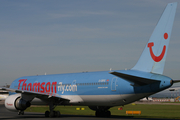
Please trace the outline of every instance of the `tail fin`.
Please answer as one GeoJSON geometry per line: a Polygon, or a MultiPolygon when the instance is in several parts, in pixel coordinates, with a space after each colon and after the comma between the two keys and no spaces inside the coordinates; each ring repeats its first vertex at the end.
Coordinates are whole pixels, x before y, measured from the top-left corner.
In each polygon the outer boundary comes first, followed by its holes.
{"type": "Polygon", "coordinates": [[[173,24],[176,10],[177,4],[178,3],[169,3],[163,13],[151,36],[146,47],[145,48],[140,58],[137,63],[132,69],[146,72],[150,72],[159,74],[163,74],[164,66],[168,48],[169,43],[172,29],[173,24]]]}

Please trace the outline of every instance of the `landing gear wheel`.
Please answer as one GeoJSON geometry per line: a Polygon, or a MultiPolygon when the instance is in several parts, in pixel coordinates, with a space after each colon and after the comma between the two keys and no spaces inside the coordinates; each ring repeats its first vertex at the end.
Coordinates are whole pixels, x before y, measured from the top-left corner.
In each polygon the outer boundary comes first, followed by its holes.
{"type": "Polygon", "coordinates": [[[22,110],[21,115],[24,115],[24,111],[23,112],[22,110]]]}
{"type": "Polygon", "coordinates": [[[105,113],[106,117],[110,117],[111,116],[111,112],[110,111],[106,111],[105,113]]]}
{"type": "Polygon", "coordinates": [[[49,116],[50,118],[54,117],[55,113],[54,115],[54,111],[50,112],[49,116]]]}
{"type": "Polygon", "coordinates": [[[51,111],[53,112],[46,111],[45,113],[45,117],[52,117],[50,118],[55,117],[60,117],[61,115],[59,111],[51,111]]]}
{"type": "Polygon", "coordinates": [[[95,115],[97,116],[95,117],[110,117],[111,116],[111,112],[109,111],[96,111],[95,115]]]}
{"type": "Polygon", "coordinates": [[[96,111],[95,114],[96,117],[100,117],[100,112],[98,111],[96,111]]]}
{"type": "Polygon", "coordinates": [[[103,117],[104,116],[104,112],[100,111],[96,111],[95,115],[96,113],[96,117],[103,117]]]}
{"type": "MultiPolygon", "coordinates": [[[[51,98],[53,99],[49,99],[49,108],[50,112],[49,113],[49,117],[60,117],[61,115],[59,111],[54,111],[54,108],[58,105],[59,105],[64,101],[62,101],[59,99],[55,99],[51,98]]],[[[46,111],[45,116],[48,116],[48,112],[47,113],[46,111]]]]}
{"type": "Polygon", "coordinates": [[[60,112],[58,111],[53,111],[54,115],[54,117],[60,117],[60,112]]]}
{"type": "Polygon", "coordinates": [[[24,111],[20,111],[19,110],[18,115],[24,115],[24,111]]]}
{"type": "Polygon", "coordinates": [[[56,116],[54,117],[60,117],[61,115],[59,111],[56,111],[56,116]]]}
{"type": "Polygon", "coordinates": [[[45,117],[49,117],[50,112],[48,111],[45,112],[45,117]]]}

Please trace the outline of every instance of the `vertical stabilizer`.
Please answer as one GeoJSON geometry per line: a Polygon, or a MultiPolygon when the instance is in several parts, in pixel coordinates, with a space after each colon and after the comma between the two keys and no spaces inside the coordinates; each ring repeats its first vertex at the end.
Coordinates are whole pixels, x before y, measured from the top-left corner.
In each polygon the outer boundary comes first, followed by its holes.
{"type": "Polygon", "coordinates": [[[176,10],[177,4],[178,3],[169,3],[166,7],[161,17],[152,34],[140,58],[137,63],[132,69],[134,70],[138,70],[146,72],[150,72],[159,74],[163,74],[164,67],[167,53],[169,43],[172,29],[173,24],[176,10]]]}

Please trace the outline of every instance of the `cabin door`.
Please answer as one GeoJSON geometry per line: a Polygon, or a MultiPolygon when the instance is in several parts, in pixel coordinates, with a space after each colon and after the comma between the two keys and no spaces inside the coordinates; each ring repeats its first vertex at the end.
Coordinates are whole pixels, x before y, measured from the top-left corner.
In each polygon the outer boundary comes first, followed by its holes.
{"type": "Polygon", "coordinates": [[[116,91],[116,89],[117,77],[114,77],[111,82],[111,91],[116,91]]]}

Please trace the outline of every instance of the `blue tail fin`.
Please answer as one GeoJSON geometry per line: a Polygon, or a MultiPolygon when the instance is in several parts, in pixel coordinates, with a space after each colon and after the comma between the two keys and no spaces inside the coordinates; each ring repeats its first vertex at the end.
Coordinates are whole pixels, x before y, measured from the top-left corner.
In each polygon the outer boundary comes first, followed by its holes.
{"type": "Polygon", "coordinates": [[[132,69],[146,72],[150,72],[159,74],[163,74],[164,66],[168,48],[169,43],[172,29],[173,24],[176,10],[177,4],[178,3],[169,3],[163,13],[151,36],[146,47],[145,48],[140,58],[137,63],[132,69]]]}

